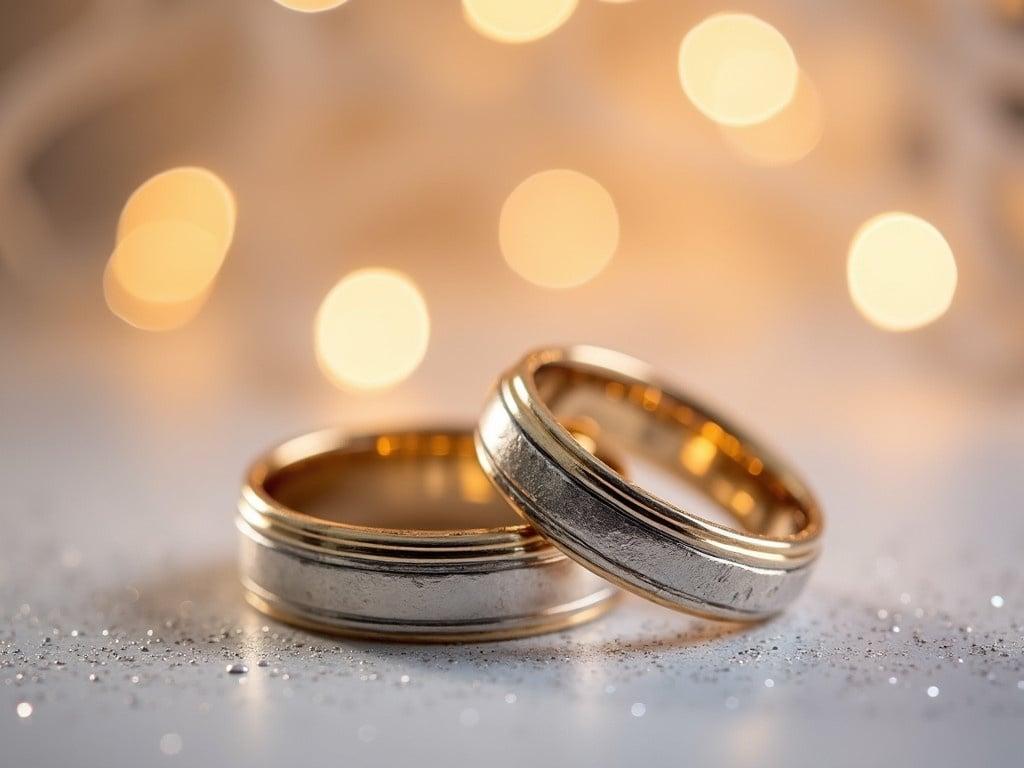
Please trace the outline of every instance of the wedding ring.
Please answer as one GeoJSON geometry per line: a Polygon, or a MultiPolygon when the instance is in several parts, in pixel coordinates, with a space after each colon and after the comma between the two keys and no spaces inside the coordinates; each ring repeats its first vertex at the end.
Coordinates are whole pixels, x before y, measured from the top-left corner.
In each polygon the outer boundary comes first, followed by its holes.
{"type": "Polygon", "coordinates": [[[428,642],[482,640],[524,636],[562,629],[593,619],[608,609],[616,588],[564,556],[524,523],[492,487],[476,461],[471,430],[440,429],[346,437],[335,431],[319,432],[286,442],[256,461],[249,471],[239,505],[241,578],[250,604],[276,619],[321,631],[367,638],[428,642]]]}
{"type": "Polygon", "coordinates": [[[822,515],[810,492],[784,464],[719,415],[661,381],[643,362],[595,346],[546,349],[529,354],[500,378],[482,413],[476,437],[478,458],[493,483],[533,526],[565,553],[604,578],[665,606],[708,617],[732,620],[758,620],[780,611],[796,597],[806,582],[821,545],[822,515]],[[644,462],[676,483],[683,479],[737,519],[742,531],[686,511],[625,478],[585,450],[558,424],[567,420],[592,423],[599,442],[623,458],[635,478],[635,462],[644,462]]]}

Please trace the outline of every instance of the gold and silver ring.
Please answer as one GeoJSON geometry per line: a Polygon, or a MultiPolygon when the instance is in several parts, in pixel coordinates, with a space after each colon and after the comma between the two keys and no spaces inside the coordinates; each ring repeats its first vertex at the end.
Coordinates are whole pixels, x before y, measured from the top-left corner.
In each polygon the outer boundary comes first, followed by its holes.
{"type": "Polygon", "coordinates": [[[665,383],[642,362],[608,350],[580,346],[531,352],[499,379],[485,407],[477,432],[478,458],[490,478],[517,510],[546,538],[571,557],[608,580],[662,605],[707,617],[731,620],[758,620],[777,613],[791,603],[805,585],[821,545],[822,515],[811,493],[786,465],[721,416],[665,383]],[[702,492],[737,521],[741,530],[692,514],[635,484],[585,450],[559,423],[568,420],[594,425],[590,436],[630,466],[630,459],[642,459],[661,472],[702,492]]]}
{"type": "Polygon", "coordinates": [[[410,431],[347,437],[333,430],[292,439],[258,459],[250,468],[239,505],[240,568],[247,600],[257,609],[277,619],[316,630],[364,638],[432,642],[501,639],[553,631],[591,620],[608,609],[616,588],[563,555],[516,515],[494,490],[475,460],[471,429],[410,431]]]}

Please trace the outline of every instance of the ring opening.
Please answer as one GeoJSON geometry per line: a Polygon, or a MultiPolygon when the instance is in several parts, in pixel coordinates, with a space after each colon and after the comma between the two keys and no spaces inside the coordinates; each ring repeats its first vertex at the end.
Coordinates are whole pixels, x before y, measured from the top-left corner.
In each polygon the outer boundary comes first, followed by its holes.
{"type": "MultiPolygon", "coordinates": [[[[605,449],[620,457],[639,458],[676,477],[680,475],[750,532],[775,538],[792,537],[811,526],[809,510],[813,504],[793,479],[779,475],[749,443],[700,409],[660,388],[603,370],[570,363],[551,362],[542,364],[533,374],[536,391],[557,421],[589,424],[588,434],[605,449]]],[[[635,474],[636,467],[630,461],[629,470],[635,474]]]]}
{"type": "Polygon", "coordinates": [[[447,432],[392,433],[354,442],[341,448],[319,453],[272,470],[263,482],[265,492],[278,503],[290,509],[322,520],[360,527],[396,531],[456,532],[524,526],[523,521],[497,493],[476,461],[472,434],[447,432]]]}

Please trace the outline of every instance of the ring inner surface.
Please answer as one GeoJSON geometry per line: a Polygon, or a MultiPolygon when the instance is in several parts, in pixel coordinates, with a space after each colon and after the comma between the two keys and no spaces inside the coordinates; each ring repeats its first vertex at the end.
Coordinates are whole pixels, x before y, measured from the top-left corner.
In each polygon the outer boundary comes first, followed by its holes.
{"type": "Polygon", "coordinates": [[[524,525],[523,521],[495,491],[476,461],[471,434],[416,433],[403,435],[384,435],[360,444],[318,454],[277,469],[266,478],[263,488],[270,497],[287,508],[328,521],[366,528],[401,531],[457,532],[472,529],[492,529],[524,525]]]}
{"type": "Polygon", "coordinates": [[[661,470],[680,476],[731,515],[746,531],[775,538],[792,537],[809,527],[810,519],[799,497],[801,491],[793,488],[752,452],[750,446],[720,423],[662,389],[625,378],[618,379],[606,373],[555,362],[539,366],[533,378],[538,393],[557,421],[574,423],[577,429],[620,457],[638,457],[661,470]]]}

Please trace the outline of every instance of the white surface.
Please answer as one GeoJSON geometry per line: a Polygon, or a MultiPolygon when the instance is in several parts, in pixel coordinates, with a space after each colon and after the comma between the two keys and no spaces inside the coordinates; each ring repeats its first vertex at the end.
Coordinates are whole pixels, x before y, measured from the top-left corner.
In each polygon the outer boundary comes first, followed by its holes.
{"type": "MultiPolygon", "coordinates": [[[[158,348],[165,360],[180,359],[209,326],[166,338],[108,329],[124,347],[88,347],[54,336],[52,327],[19,327],[9,316],[3,345],[14,352],[0,384],[3,401],[0,602],[0,737],[5,765],[149,765],[158,763],[279,765],[530,764],[616,765],[721,762],[755,765],[1012,764],[1019,756],[1024,679],[1019,497],[1024,441],[1020,399],[958,391],[940,379],[904,371],[904,397],[851,398],[843,409],[799,408],[773,378],[751,391],[737,385],[727,366],[709,368],[709,378],[746,392],[762,427],[780,434],[824,501],[830,524],[827,552],[807,593],[789,614],[762,626],[740,629],[691,620],[630,597],[607,619],[572,632],[528,640],[463,647],[384,646],[326,639],[271,623],[243,606],[233,571],[232,507],[242,466],[259,447],[324,418],[318,400],[274,395],[233,375],[200,378],[181,365],[144,384],[144,350],[158,348]],[[227,675],[225,666],[240,660],[250,667],[246,675],[227,675]],[[17,703],[32,703],[31,717],[18,718],[17,703]],[[872,409],[858,414],[853,402],[872,402],[872,409]]],[[[380,421],[389,415],[387,399],[369,401],[354,421],[380,421]]]]}

